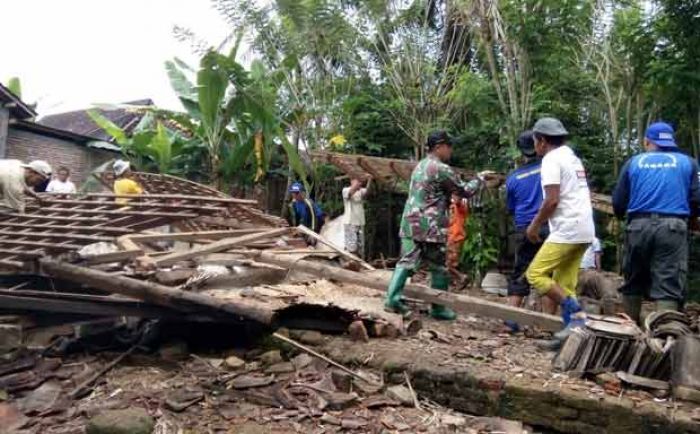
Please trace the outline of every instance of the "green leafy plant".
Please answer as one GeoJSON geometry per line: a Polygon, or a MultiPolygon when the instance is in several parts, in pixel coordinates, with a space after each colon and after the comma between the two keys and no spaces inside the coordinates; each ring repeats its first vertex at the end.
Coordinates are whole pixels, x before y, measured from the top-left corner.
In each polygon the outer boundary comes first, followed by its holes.
{"type": "Polygon", "coordinates": [[[497,262],[499,251],[498,238],[490,234],[483,231],[484,227],[484,220],[483,216],[476,214],[472,214],[466,222],[467,236],[461,252],[460,266],[468,275],[470,279],[474,284],[479,285],[485,273],[491,266],[497,262]]]}

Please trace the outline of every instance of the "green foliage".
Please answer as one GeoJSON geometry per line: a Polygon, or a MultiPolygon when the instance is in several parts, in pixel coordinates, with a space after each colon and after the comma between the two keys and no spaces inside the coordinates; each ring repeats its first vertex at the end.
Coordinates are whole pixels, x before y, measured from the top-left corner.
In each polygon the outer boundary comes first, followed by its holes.
{"type": "Polygon", "coordinates": [[[498,238],[483,231],[486,224],[484,217],[478,214],[472,214],[466,223],[467,237],[462,249],[460,261],[460,267],[467,272],[470,279],[474,284],[479,285],[486,272],[491,267],[497,262],[499,253],[499,247],[498,238]]]}
{"type": "Polygon", "coordinates": [[[140,124],[129,137],[122,129],[101,114],[96,110],[89,110],[88,114],[95,123],[113,137],[124,153],[140,170],[151,171],[170,174],[181,175],[183,171],[182,162],[186,160],[185,156],[192,154],[185,153],[186,139],[176,132],[169,132],[162,122],[156,120],[149,114],[145,115],[140,124]]]}
{"type": "Polygon", "coordinates": [[[498,260],[501,247],[501,223],[503,222],[504,210],[503,198],[496,192],[482,190],[475,198],[471,200],[470,214],[465,225],[467,233],[467,238],[463,246],[460,261],[460,266],[468,275],[474,284],[479,285],[483,276],[498,260]]]}
{"type": "Polygon", "coordinates": [[[20,98],[22,98],[22,91],[21,82],[19,78],[17,77],[11,77],[7,82],[7,88],[15,95],[20,98]]]}

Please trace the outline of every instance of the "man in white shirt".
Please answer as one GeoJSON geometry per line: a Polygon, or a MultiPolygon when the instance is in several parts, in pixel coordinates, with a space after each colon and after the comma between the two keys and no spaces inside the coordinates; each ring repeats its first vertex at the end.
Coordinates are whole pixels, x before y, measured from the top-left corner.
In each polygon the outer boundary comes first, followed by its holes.
{"type": "Polygon", "coordinates": [[[595,234],[590,197],[585,171],[580,160],[566,143],[568,132],[559,120],[552,118],[543,118],[538,120],[533,128],[536,153],[543,157],[541,168],[541,183],[543,190],[544,200],[536,216],[527,229],[526,235],[531,242],[540,242],[539,232],[542,225],[549,221],[550,233],[530,265],[526,273],[527,281],[541,293],[559,304],[564,324],[566,328],[581,326],[585,323],[585,316],[576,298],[576,290],[581,259],[589,244],[593,241],[595,234]]]}
{"type": "Polygon", "coordinates": [[[349,187],[343,188],[342,193],[344,208],[343,220],[344,230],[345,250],[362,258],[364,257],[364,236],[365,216],[364,203],[370,184],[370,179],[367,183],[367,187],[362,187],[362,180],[355,178],[351,178],[351,183],[349,187]]]}
{"type": "Polygon", "coordinates": [[[41,200],[39,196],[32,188],[48,179],[51,175],[51,168],[49,164],[44,161],[38,160],[33,161],[28,164],[24,164],[20,160],[2,159],[0,162],[0,215],[14,213],[24,213],[26,196],[34,197],[41,205],[41,200]]]}
{"type": "Polygon", "coordinates": [[[50,181],[46,189],[46,193],[50,193],[67,194],[76,193],[76,187],[73,182],[69,181],[70,172],[68,168],[64,167],[60,167],[57,172],[57,178],[50,181]]]}

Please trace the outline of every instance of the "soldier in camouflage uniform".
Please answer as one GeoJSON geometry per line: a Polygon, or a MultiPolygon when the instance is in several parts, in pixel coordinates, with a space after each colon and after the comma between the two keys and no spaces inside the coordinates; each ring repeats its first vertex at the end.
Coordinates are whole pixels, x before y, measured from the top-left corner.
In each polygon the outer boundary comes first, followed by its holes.
{"type": "MultiPolygon", "coordinates": [[[[431,288],[441,290],[447,290],[449,285],[449,276],[446,266],[446,249],[448,218],[448,211],[452,194],[465,198],[472,196],[479,187],[479,181],[473,181],[467,184],[463,183],[446,163],[451,158],[452,146],[449,136],[444,132],[432,132],[427,141],[428,156],[418,163],[411,175],[409,195],[403,213],[400,226],[400,232],[402,256],[393,274],[387,293],[385,307],[389,310],[403,314],[408,314],[408,308],[401,300],[403,289],[407,280],[421,265],[423,261],[428,263],[431,273],[431,288]]],[[[456,318],[456,314],[446,306],[432,304],[431,314],[435,319],[452,320],[456,318]]]]}

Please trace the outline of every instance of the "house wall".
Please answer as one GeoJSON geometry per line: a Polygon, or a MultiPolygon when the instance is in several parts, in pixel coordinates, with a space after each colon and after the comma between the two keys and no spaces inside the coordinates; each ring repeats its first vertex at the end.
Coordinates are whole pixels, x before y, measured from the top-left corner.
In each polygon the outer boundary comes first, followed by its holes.
{"type": "Polygon", "coordinates": [[[8,133],[5,159],[17,159],[27,162],[38,159],[45,160],[51,165],[54,170],[61,166],[67,167],[71,172],[71,179],[79,189],[82,185],[96,167],[111,159],[116,158],[117,154],[99,149],[89,148],[84,145],[69,141],[14,128],[10,126],[8,133]]]}

